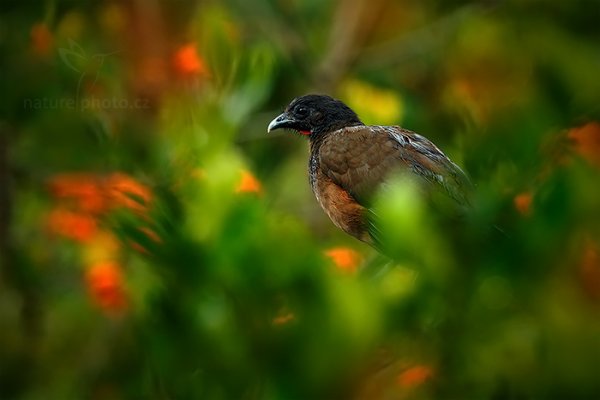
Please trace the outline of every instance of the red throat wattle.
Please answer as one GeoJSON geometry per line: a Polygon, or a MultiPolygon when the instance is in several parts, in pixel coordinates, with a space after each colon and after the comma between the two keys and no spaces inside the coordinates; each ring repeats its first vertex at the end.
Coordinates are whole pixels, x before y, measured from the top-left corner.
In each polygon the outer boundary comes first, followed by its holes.
{"type": "Polygon", "coordinates": [[[312,133],[310,131],[302,130],[301,131],[297,131],[301,134],[307,136],[308,136],[312,133]]]}

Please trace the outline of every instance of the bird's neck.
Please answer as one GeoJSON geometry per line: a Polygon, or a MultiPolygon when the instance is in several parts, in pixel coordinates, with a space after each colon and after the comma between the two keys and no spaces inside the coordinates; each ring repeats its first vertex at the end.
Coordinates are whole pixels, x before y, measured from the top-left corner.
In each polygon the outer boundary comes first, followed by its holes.
{"type": "Polygon", "coordinates": [[[325,128],[319,129],[314,130],[309,137],[311,145],[311,149],[320,147],[323,140],[332,133],[338,130],[351,127],[358,126],[365,126],[360,120],[355,120],[357,121],[335,123],[327,125],[325,128]]]}
{"type": "Polygon", "coordinates": [[[311,134],[310,138],[310,146],[309,171],[309,179],[311,187],[314,193],[316,190],[316,177],[318,173],[319,165],[319,155],[320,149],[324,141],[330,132],[326,134],[317,135],[311,134]]]}
{"type": "Polygon", "coordinates": [[[311,154],[317,152],[321,145],[324,139],[328,136],[330,132],[322,133],[316,132],[312,132],[309,137],[309,139],[311,154]]]}

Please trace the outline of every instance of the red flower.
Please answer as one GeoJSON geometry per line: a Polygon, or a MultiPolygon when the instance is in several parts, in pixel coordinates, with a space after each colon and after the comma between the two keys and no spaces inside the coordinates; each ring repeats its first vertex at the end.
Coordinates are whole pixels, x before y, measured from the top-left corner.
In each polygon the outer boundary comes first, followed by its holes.
{"type": "Polygon", "coordinates": [[[53,47],[54,39],[52,34],[45,23],[38,23],[33,26],[30,33],[31,37],[31,43],[33,52],[37,55],[41,56],[45,56],[49,55],[53,47]]]}
{"type": "Polygon", "coordinates": [[[55,197],[63,199],[73,200],[79,210],[93,214],[99,214],[107,210],[108,204],[107,199],[97,177],[91,174],[83,173],[70,173],[66,174],[60,174],[55,176],[50,180],[49,185],[51,191],[55,197]]]}
{"type": "Polygon", "coordinates": [[[147,210],[148,206],[152,199],[152,193],[148,188],[129,176],[121,173],[116,173],[109,177],[106,186],[106,190],[111,200],[113,206],[123,206],[135,211],[143,212],[147,210]]]}
{"type": "Polygon", "coordinates": [[[571,129],[568,133],[568,137],[573,143],[575,151],[582,157],[592,164],[600,167],[600,123],[596,122],[592,122],[580,127],[571,129]]]}
{"type": "MultiPolygon", "coordinates": [[[[80,242],[87,242],[98,233],[98,220],[106,213],[118,207],[124,207],[142,215],[146,213],[153,196],[150,189],[129,176],[121,173],[115,173],[107,177],[85,173],[68,173],[54,176],[49,182],[50,192],[59,200],[58,204],[49,214],[47,218],[48,227],[51,232],[80,242]]],[[[153,231],[144,231],[146,235],[156,241],[160,241],[153,231]]]]}
{"type": "Polygon", "coordinates": [[[152,199],[152,194],[149,188],[124,173],[115,173],[107,177],[85,173],[67,173],[54,176],[49,183],[49,187],[54,196],[61,199],[73,201],[76,208],[81,211],[96,215],[101,214],[115,207],[123,206],[132,210],[141,212],[146,210],[152,199]]]}
{"type": "Polygon", "coordinates": [[[98,229],[96,220],[91,216],[83,213],[75,212],[66,209],[56,208],[50,212],[47,218],[47,222],[49,230],[54,233],[80,242],[87,242],[95,235],[98,229]]]}
{"type": "Polygon", "coordinates": [[[183,76],[202,76],[207,77],[209,74],[205,63],[202,57],[198,54],[196,46],[194,43],[190,43],[179,48],[173,56],[173,64],[176,72],[183,76]]]}
{"type": "Polygon", "coordinates": [[[99,307],[108,312],[122,312],[127,306],[127,299],[123,285],[123,279],[120,266],[116,262],[106,261],[92,265],[86,272],[86,279],[88,291],[92,299],[99,307]]]}
{"type": "Polygon", "coordinates": [[[398,377],[398,381],[399,385],[406,388],[419,386],[432,377],[433,373],[432,369],[430,367],[423,365],[417,365],[412,367],[411,367],[401,373],[398,377]]]}
{"type": "Polygon", "coordinates": [[[584,290],[593,300],[600,300],[600,252],[597,244],[588,237],[585,241],[583,252],[579,266],[579,277],[584,290]]]}
{"type": "Polygon", "coordinates": [[[531,207],[533,196],[531,192],[525,192],[519,194],[514,197],[513,201],[515,207],[519,213],[525,216],[529,215],[531,212],[531,207]]]}
{"type": "MultiPolygon", "coordinates": [[[[138,229],[148,238],[153,242],[158,244],[163,242],[160,236],[156,232],[151,229],[147,227],[142,227],[138,229]]],[[[149,254],[149,249],[146,248],[141,244],[137,242],[131,241],[129,243],[131,248],[143,254],[149,254]]]]}

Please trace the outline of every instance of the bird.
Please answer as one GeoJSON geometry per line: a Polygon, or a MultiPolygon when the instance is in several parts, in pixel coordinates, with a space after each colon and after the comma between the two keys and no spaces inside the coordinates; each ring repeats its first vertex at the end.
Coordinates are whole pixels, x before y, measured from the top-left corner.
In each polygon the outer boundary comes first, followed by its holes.
{"type": "Polygon", "coordinates": [[[469,192],[472,185],[465,172],[445,155],[436,145],[423,136],[399,126],[365,125],[354,111],[341,101],[327,95],[309,94],[292,100],[282,113],[270,122],[267,129],[268,133],[280,129],[294,131],[307,138],[310,144],[310,155],[308,165],[309,183],[318,203],[335,225],[348,234],[378,249],[382,246],[374,202],[377,193],[385,187],[396,173],[403,173],[419,182],[425,193],[438,193],[458,210],[470,207],[469,192]]]}

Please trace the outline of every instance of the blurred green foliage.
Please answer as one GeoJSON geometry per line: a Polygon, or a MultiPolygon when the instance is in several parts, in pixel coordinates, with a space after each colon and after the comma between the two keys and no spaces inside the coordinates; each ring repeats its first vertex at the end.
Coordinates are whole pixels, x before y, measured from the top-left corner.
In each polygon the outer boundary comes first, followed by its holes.
{"type": "Polygon", "coordinates": [[[599,398],[600,390],[597,368],[600,357],[600,82],[600,13],[596,1],[317,1],[267,0],[116,2],[74,1],[8,2],[1,3],[0,45],[2,86],[0,128],[0,399],[49,399],[192,398],[225,399],[408,399],[599,398]],[[398,124],[429,137],[469,172],[476,187],[473,211],[464,222],[439,222],[407,184],[397,186],[381,202],[389,240],[398,258],[393,263],[335,229],[313,200],[306,178],[307,144],[289,134],[266,136],[266,124],[294,97],[309,92],[328,93],[345,100],[369,123],[398,124]]]}

